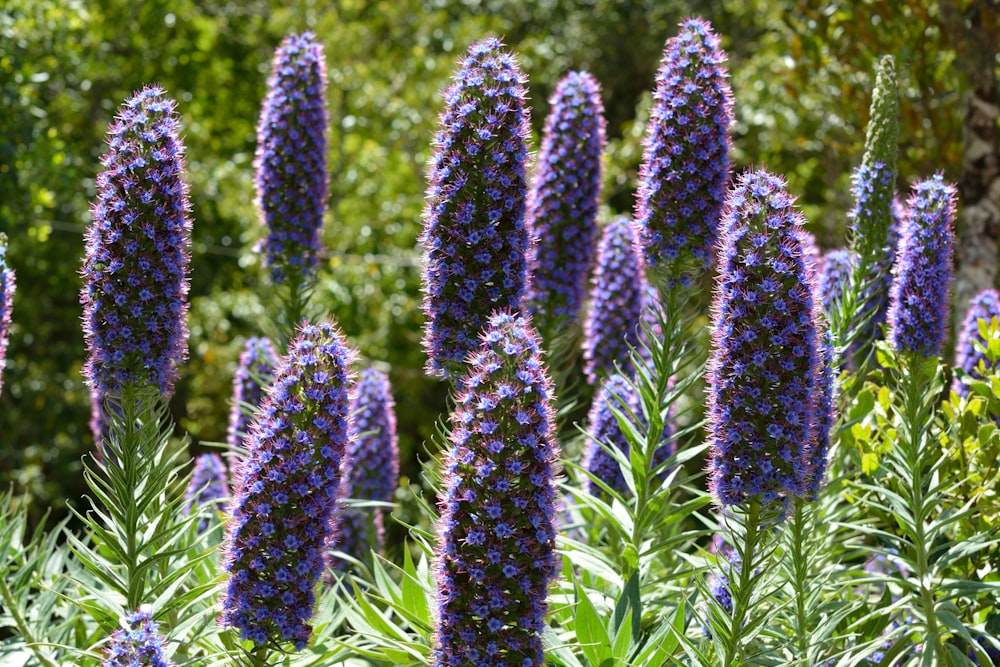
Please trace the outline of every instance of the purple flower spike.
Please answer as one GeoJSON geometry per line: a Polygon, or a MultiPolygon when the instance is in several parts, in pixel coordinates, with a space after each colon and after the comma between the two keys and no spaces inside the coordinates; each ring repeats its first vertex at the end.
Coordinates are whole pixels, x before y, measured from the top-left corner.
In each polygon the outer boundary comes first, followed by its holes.
{"type": "Polygon", "coordinates": [[[954,186],[944,182],[939,174],[915,184],[908,202],[909,216],[905,219],[899,242],[897,264],[891,290],[888,318],[889,326],[888,342],[896,350],[926,356],[936,356],[941,353],[950,307],[949,294],[954,236],[953,221],[955,213],[956,193],[954,186]]]}
{"type": "Polygon", "coordinates": [[[238,473],[240,484],[229,510],[233,520],[227,526],[224,566],[229,578],[223,606],[222,624],[240,629],[241,637],[260,645],[290,642],[298,649],[303,648],[313,632],[308,622],[314,611],[314,588],[326,565],[326,553],[333,539],[332,524],[340,483],[340,467],[347,448],[350,415],[348,389],[351,380],[349,368],[355,356],[334,324],[311,325],[306,322],[289,345],[288,355],[280,362],[271,385],[246,440],[248,454],[238,473]]]}
{"type": "Polygon", "coordinates": [[[328,121],[326,102],[327,77],[323,48],[311,32],[300,35],[288,35],[276,50],[258,125],[255,161],[256,205],[269,233],[263,243],[266,264],[271,270],[271,281],[281,284],[290,272],[301,277],[311,272],[316,266],[321,249],[321,231],[329,193],[329,179],[326,166],[326,132],[328,121]]]}
{"type": "Polygon", "coordinates": [[[815,418],[820,362],[817,331],[818,309],[814,308],[814,274],[808,270],[799,233],[803,223],[781,179],[763,171],[743,173],[731,193],[722,222],[716,297],[713,312],[713,344],[708,370],[710,453],[710,487],[721,506],[734,505],[756,499],[766,503],[803,493],[810,467],[807,455],[815,436],[815,418]]]}
{"type": "Polygon", "coordinates": [[[576,322],[585,297],[587,277],[593,262],[598,229],[596,217],[601,186],[601,158],[606,141],[604,112],[598,82],[587,72],[571,72],[560,81],[550,101],[551,110],[546,122],[532,190],[528,198],[526,225],[536,238],[529,254],[530,291],[529,302],[533,311],[551,318],[565,318],[576,322]]]}
{"type": "MultiPolygon", "coordinates": [[[[1000,293],[993,289],[980,291],[971,301],[962,324],[956,348],[956,366],[972,379],[983,379],[984,375],[980,370],[980,366],[984,367],[988,373],[993,372],[994,366],[984,353],[977,348],[977,344],[986,347],[987,342],[979,332],[979,320],[983,320],[988,324],[994,318],[1000,318],[1000,293]]],[[[969,388],[965,381],[956,376],[953,385],[953,390],[961,396],[968,396],[969,388]]]]}
{"type": "MultiPolygon", "coordinates": [[[[343,477],[342,496],[358,499],[392,502],[398,484],[400,464],[394,402],[388,377],[374,368],[364,369],[354,390],[352,411],[354,415],[348,454],[342,472],[343,477]]],[[[366,560],[372,546],[379,552],[384,548],[384,509],[370,510],[345,510],[338,514],[338,538],[337,549],[362,561],[366,560]]],[[[336,564],[337,569],[347,569],[345,564],[336,564]]]]}
{"type": "Polygon", "coordinates": [[[818,291],[824,312],[831,318],[835,304],[841,302],[848,286],[857,261],[855,252],[845,249],[837,249],[829,251],[823,255],[818,281],[818,291]]]}
{"type": "Polygon", "coordinates": [[[616,361],[624,372],[630,372],[630,348],[635,348],[639,342],[640,321],[643,315],[646,282],[641,255],[637,247],[632,222],[626,217],[617,217],[605,227],[599,246],[597,262],[590,294],[590,303],[584,324],[583,356],[588,383],[595,384],[599,378],[615,371],[616,361]]]}
{"type": "Polygon", "coordinates": [[[189,511],[205,505],[211,505],[215,508],[220,508],[229,497],[230,493],[226,467],[219,455],[214,453],[206,453],[198,456],[195,461],[191,479],[185,493],[186,510],[189,511]]]}
{"type": "Polygon", "coordinates": [[[554,476],[559,452],[554,433],[553,396],[536,334],[525,317],[502,312],[494,314],[483,334],[481,347],[469,357],[468,370],[452,418],[451,448],[448,455],[435,570],[439,593],[438,622],[432,664],[438,667],[465,667],[470,665],[542,667],[543,662],[542,633],[546,627],[546,589],[556,570],[554,550],[556,533],[554,476]]]}
{"type": "Polygon", "coordinates": [[[425,325],[423,344],[428,357],[427,372],[438,376],[454,378],[462,374],[466,357],[478,347],[477,337],[494,310],[519,310],[526,287],[526,254],[530,240],[524,222],[526,183],[525,168],[529,130],[525,77],[513,55],[503,50],[502,41],[491,37],[472,44],[444,97],[446,101],[429,166],[427,198],[421,242],[428,256],[423,278],[425,325]]]}
{"type": "Polygon", "coordinates": [[[163,649],[165,641],[149,612],[139,610],[127,616],[128,629],[114,630],[105,651],[105,657],[101,667],[168,667],[173,664],[165,659],[163,649]]]}
{"type": "Polygon", "coordinates": [[[15,273],[7,264],[6,260],[7,242],[6,235],[0,233],[0,391],[2,391],[2,375],[9,338],[13,300],[15,289],[15,273]]]}
{"type": "Polygon", "coordinates": [[[829,329],[827,329],[819,348],[820,363],[817,372],[816,382],[819,393],[815,406],[814,426],[815,433],[807,448],[808,467],[806,492],[814,496],[818,494],[824,483],[832,430],[837,418],[836,401],[836,369],[834,365],[834,349],[829,329]]]}
{"type": "Polygon", "coordinates": [[[187,185],[183,179],[183,146],[179,138],[179,119],[174,104],[160,87],[147,87],[125,102],[108,131],[109,150],[101,159],[104,170],[96,176],[97,198],[92,208],[93,221],[86,233],[86,254],[82,271],[84,282],[81,298],[84,308],[84,333],[89,355],[83,370],[91,385],[99,387],[102,394],[118,394],[124,385],[154,385],[165,395],[172,393],[179,366],[187,355],[188,268],[191,231],[187,185]]]}
{"type": "Polygon", "coordinates": [[[233,398],[230,410],[227,440],[231,450],[241,446],[248,431],[252,414],[260,405],[263,398],[266,385],[271,381],[277,361],[277,355],[271,342],[267,338],[251,337],[245,342],[233,380],[233,398]]]}
{"type": "Polygon", "coordinates": [[[711,265],[730,170],[728,129],[731,123],[733,99],[728,82],[727,58],[709,24],[699,18],[690,18],[681,23],[678,35],[667,41],[657,78],[650,118],[643,142],[644,150],[640,171],[636,215],[642,249],[648,264],[667,276],[670,283],[688,284],[693,274],[711,265]]]}

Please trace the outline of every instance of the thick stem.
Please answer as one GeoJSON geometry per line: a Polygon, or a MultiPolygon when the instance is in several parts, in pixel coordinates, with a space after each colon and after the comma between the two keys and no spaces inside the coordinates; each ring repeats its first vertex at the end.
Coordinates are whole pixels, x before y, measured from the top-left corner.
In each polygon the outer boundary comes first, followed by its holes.
{"type": "Polygon", "coordinates": [[[807,607],[808,592],[807,587],[809,572],[809,551],[805,543],[809,532],[808,522],[811,518],[802,498],[797,497],[794,501],[793,515],[790,528],[791,534],[790,556],[792,565],[791,582],[795,599],[795,641],[801,665],[810,666],[809,656],[810,640],[809,614],[807,607]]]}
{"type": "MultiPolygon", "coordinates": [[[[759,500],[753,500],[749,504],[743,517],[743,530],[741,534],[733,536],[741,540],[743,545],[735,545],[741,557],[741,563],[739,573],[735,579],[739,584],[731,593],[733,608],[729,635],[731,640],[724,657],[723,666],[728,667],[745,664],[745,648],[743,644],[743,630],[750,611],[755,584],[759,542],[761,535],[761,506],[759,500]]],[[[734,580],[732,569],[730,567],[729,576],[730,583],[734,580]]]]}
{"type": "Polygon", "coordinates": [[[252,663],[253,667],[267,667],[269,651],[267,646],[262,646],[255,649],[252,655],[253,662],[252,663]]]}

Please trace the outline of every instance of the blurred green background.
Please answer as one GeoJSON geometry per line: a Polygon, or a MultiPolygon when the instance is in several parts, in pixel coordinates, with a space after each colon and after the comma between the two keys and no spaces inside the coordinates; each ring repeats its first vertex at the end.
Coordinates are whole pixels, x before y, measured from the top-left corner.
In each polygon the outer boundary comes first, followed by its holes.
{"type": "Polygon", "coordinates": [[[0,11],[0,226],[11,237],[8,257],[17,274],[14,322],[0,406],[0,482],[32,495],[36,517],[49,506],[59,513],[84,490],[79,457],[92,448],[88,395],[80,373],[84,353],[78,299],[84,231],[106,128],[119,102],[147,83],[161,83],[177,101],[183,118],[194,218],[190,355],[171,406],[178,425],[196,441],[224,441],[232,372],[244,338],[260,332],[262,271],[252,246],[264,234],[252,205],[252,165],[257,117],[273,50],[287,32],[313,30],[325,45],[329,72],[331,202],[323,236],[329,251],[317,296],[367,358],[388,363],[397,403],[405,474],[415,475],[415,456],[434,431],[435,419],[446,407],[446,387],[422,376],[419,252],[415,244],[421,221],[425,166],[444,88],[464,48],[487,32],[503,35],[529,76],[535,140],[547,113],[546,99],[568,68],[590,69],[603,84],[609,136],[605,199],[612,211],[630,211],[650,90],[664,43],[682,18],[695,13],[710,19],[729,53],[737,120],[733,132],[736,168],[761,165],[785,174],[823,248],[842,245],[851,169],[860,159],[876,57],[888,53],[897,56],[902,95],[901,186],[936,169],[957,180],[961,162],[963,82],[952,35],[942,27],[936,1],[795,3],[788,0],[464,0],[408,0],[316,2],[189,0],[5,0],[0,11]]]}

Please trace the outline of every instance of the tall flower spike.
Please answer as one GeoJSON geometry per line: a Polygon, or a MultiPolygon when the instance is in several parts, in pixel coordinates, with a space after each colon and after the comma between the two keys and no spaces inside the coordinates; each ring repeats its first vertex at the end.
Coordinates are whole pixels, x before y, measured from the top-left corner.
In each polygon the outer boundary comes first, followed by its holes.
{"type": "Polygon", "coordinates": [[[333,539],[332,520],[337,503],[340,479],[339,470],[346,451],[349,428],[349,368],[355,356],[334,324],[323,323],[316,325],[304,324],[289,345],[288,354],[282,361],[246,440],[248,455],[239,472],[240,484],[230,508],[232,519],[226,530],[224,567],[229,576],[222,617],[222,624],[240,629],[241,637],[258,645],[289,642],[302,649],[313,632],[308,622],[316,606],[313,590],[326,565],[326,552],[333,539]]]}
{"type": "Polygon", "coordinates": [[[282,283],[290,272],[301,277],[315,269],[321,249],[321,231],[329,193],[329,178],[326,166],[326,132],[328,121],[326,102],[327,77],[323,48],[311,32],[300,35],[288,35],[276,50],[259,121],[255,165],[256,203],[262,220],[268,231],[263,248],[273,283],[282,283]]]}
{"type": "Polygon", "coordinates": [[[251,337],[245,342],[233,380],[233,396],[230,410],[227,440],[230,448],[234,450],[240,447],[249,429],[250,419],[254,410],[258,408],[264,396],[264,389],[272,378],[277,361],[277,355],[271,342],[267,338],[251,337]]]}
{"type": "Polygon", "coordinates": [[[452,84],[444,93],[445,103],[429,166],[427,197],[421,242],[428,256],[423,277],[425,324],[423,344],[428,357],[427,372],[443,377],[455,377],[462,374],[464,359],[478,346],[477,338],[494,309],[520,310],[526,286],[526,256],[529,238],[524,222],[526,184],[525,168],[529,130],[525,77],[514,56],[504,50],[501,40],[491,37],[471,45],[452,84]]]}
{"type": "MultiPolygon", "coordinates": [[[[185,493],[186,507],[188,512],[203,506],[210,505],[215,509],[221,509],[230,495],[229,483],[226,467],[219,455],[214,453],[205,453],[196,457],[191,478],[185,493]]],[[[200,527],[203,529],[207,523],[203,522],[200,527]]]]}
{"type": "Polygon", "coordinates": [[[815,404],[814,425],[815,432],[807,447],[808,465],[806,488],[808,494],[817,495],[823,486],[827,466],[832,430],[837,418],[836,402],[836,374],[833,345],[830,332],[827,328],[821,335],[822,339],[819,350],[819,366],[817,370],[816,383],[819,394],[815,404]]]}
{"type": "Polygon", "coordinates": [[[605,228],[599,245],[597,262],[590,293],[590,306],[585,318],[583,343],[584,369],[589,384],[595,384],[599,378],[615,371],[616,361],[625,373],[630,371],[630,348],[635,348],[639,341],[640,322],[643,315],[646,281],[642,259],[636,244],[633,226],[627,217],[622,216],[612,220],[605,228]]]}
{"type": "Polygon", "coordinates": [[[885,55],[878,64],[864,151],[861,164],[852,176],[852,190],[855,205],[849,214],[852,247],[865,261],[882,257],[892,250],[888,248],[897,168],[898,122],[898,90],[893,58],[885,55]]]}
{"type": "Polygon", "coordinates": [[[728,130],[732,120],[733,99],[728,82],[727,58],[709,24],[700,18],[690,18],[681,23],[679,34],[667,41],[657,78],[650,118],[643,141],[643,160],[640,168],[636,214],[642,249],[648,263],[671,282],[689,283],[692,276],[711,264],[730,171],[728,130]]]}
{"type": "Polygon", "coordinates": [[[889,327],[888,342],[896,350],[926,356],[935,356],[941,353],[950,307],[949,294],[954,236],[953,223],[956,201],[956,191],[953,185],[945,183],[941,175],[937,175],[915,184],[908,202],[909,215],[904,222],[899,243],[897,266],[892,284],[888,317],[889,327]]]}
{"type": "MultiPolygon", "coordinates": [[[[986,347],[987,342],[981,334],[979,328],[979,320],[984,320],[988,325],[993,318],[1000,318],[1000,293],[993,289],[981,291],[972,299],[963,321],[956,347],[956,367],[961,369],[971,379],[985,379],[980,369],[981,365],[988,373],[993,371],[994,366],[984,353],[977,348],[977,344],[986,347]]],[[[956,376],[953,383],[953,390],[961,396],[968,396],[969,388],[965,381],[956,376]]]]}
{"type": "MultiPolygon", "coordinates": [[[[342,496],[357,499],[391,502],[398,484],[400,462],[394,405],[388,376],[373,368],[363,370],[352,396],[354,418],[348,452],[342,471],[342,496]]],[[[338,550],[363,561],[367,559],[370,547],[380,551],[384,548],[384,509],[370,510],[344,510],[337,515],[338,550]]],[[[339,569],[347,568],[338,564],[339,569]]]]}
{"type": "Polygon", "coordinates": [[[543,663],[542,633],[546,628],[546,589],[555,572],[555,500],[554,477],[559,451],[554,435],[553,399],[537,336],[525,317],[499,312],[490,318],[479,350],[470,355],[467,375],[463,378],[457,407],[452,415],[451,448],[448,455],[435,571],[439,591],[438,626],[432,655],[435,667],[464,667],[470,665],[540,667],[543,663]]]}
{"type": "Polygon", "coordinates": [[[533,311],[550,319],[565,318],[576,322],[586,294],[586,282],[594,257],[598,233],[597,214],[601,185],[601,159],[606,141],[604,111],[598,82],[588,72],[570,72],[561,80],[549,101],[551,110],[546,122],[532,188],[528,198],[526,225],[536,239],[529,252],[529,303],[533,311]]]}
{"type": "Polygon", "coordinates": [[[857,262],[856,256],[852,251],[845,249],[835,249],[824,254],[818,281],[818,291],[824,312],[830,317],[836,304],[842,301],[844,293],[848,287],[851,275],[857,262]]]}
{"type": "Polygon", "coordinates": [[[127,629],[119,629],[114,631],[105,650],[105,657],[101,667],[168,667],[173,664],[165,659],[163,650],[164,640],[149,612],[140,610],[127,616],[127,629]]]}
{"type": "Polygon", "coordinates": [[[9,339],[13,299],[15,288],[15,273],[8,265],[6,260],[7,244],[7,236],[0,233],[0,391],[2,391],[3,379],[2,375],[9,339]]]}
{"type": "Polygon", "coordinates": [[[89,354],[83,370],[90,384],[105,393],[117,394],[124,385],[154,385],[164,394],[170,394],[187,351],[188,270],[191,229],[187,184],[183,181],[183,146],[179,138],[179,119],[174,104],[160,87],[147,87],[125,102],[108,131],[109,150],[101,159],[104,170],[96,176],[97,198],[92,208],[93,221],[86,233],[86,253],[82,273],[84,280],[81,298],[84,308],[84,333],[89,354]]]}
{"type": "Polygon", "coordinates": [[[712,347],[707,378],[710,448],[710,486],[720,505],[735,505],[755,499],[765,503],[803,493],[809,469],[808,453],[815,434],[814,426],[820,359],[812,271],[808,271],[798,231],[803,223],[781,179],[764,171],[743,173],[731,193],[723,219],[716,295],[713,310],[712,347]]]}

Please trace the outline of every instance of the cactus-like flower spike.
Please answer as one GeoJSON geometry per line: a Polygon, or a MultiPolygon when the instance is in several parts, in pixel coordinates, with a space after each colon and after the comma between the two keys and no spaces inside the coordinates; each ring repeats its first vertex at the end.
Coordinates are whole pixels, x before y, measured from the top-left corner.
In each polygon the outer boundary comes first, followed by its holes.
{"type": "MultiPolygon", "coordinates": [[[[630,450],[629,444],[612,409],[616,408],[625,414],[641,415],[642,411],[638,395],[633,386],[620,374],[614,373],[602,382],[593,400],[588,418],[588,443],[584,453],[583,468],[621,494],[627,493],[628,487],[622,475],[619,464],[602,445],[613,445],[627,456],[630,450]]],[[[584,484],[585,490],[592,495],[602,497],[606,495],[598,484],[587,477],[584,484]]]]}
{"type": "Polygon", "coordinates": [[[710,486],[719,504],[726,506],[757,500],[764,504],[802,494],[808,473],[808,447],[813,438],[819,363],[817,310],[814,306],[814,276],[808,271],[799,233],[803,223],[781,179],[762,170],[741,175],[731,193],[722,222],[716,295],[713,310],[713,340],[707,380],[710,440],[710,486]]]}
{"type": "Polygon", "coordinates": [[[231,450],[238,450],[248,432],[252,414],[259,406],[264,396],[265,387],[271,380],[278,360],[276,351],[268,339],[260,337],[251,337],[246,340],[233,379],[233,394],[226,440],[231,450]]]}
{"type": "MultiPolygon", "coordinates": [[[[342,496],[357,499],[392,502],[398,484],[400,463],[396,425],[395,406],[388,377],[373,367],[362,371],[352,396],[354,417],[348,451],[342,470],[342,496]]],[[[367,559],[371,547],[381,552],[384,547],[384,509],[370,510],[344,510],[337,515],[337,549],[363,561],[367,559]]],[[[334,564],[337,569],[347,569],[344,564],[334,564]]]]}
{"type": "Polygon", "coordinates": [[[900,237],[896,267],[890,297],[888,342],[894,350],[926,356],[936,356],[941,353],[950,309],[950,286],[954,235],[953,224],[956,202],[956,190],[953,185],[945,183],[941,174],[914,184],[908,203],[909,215],[905,220],[900,237]]]}
{"type": "Polygon", "coordinates": [[[803,251],[803,256],[807,263],[807,269],[811,271],[818,276],[821,270],[822,260],[823,256],[819,248],[814,234],[802,228],[799,235],[803,251]]]}
{"type": "Polygon", "coordinates": [[[560,449],[553,432],[554,418],[551,384],[541,356],[538,336],[525,317],[500,311],[491,316],[479,349],[470,355],[457,406],[452,415],[451,447],[447,459],[435,571],[439,593],[436,633],[431,663],[437,667],[462,667],[474,665],[540,667],[543,663],[542,633],[546,628],[546,588],[556,572],[555,553],[556,515],[554,478],[560,449]]]}
{"type": "Polygon", "coordinates": [[[657,76],[650,118],[643,141],[644,152],[639,174],[636,214],[642,250],[650,267],[666,277],[669,284],[688,284],[693,276],[711,265],[730,171],[728,130],[732,120],[733,99],[728,82],[727,57],[709,24],[700,18],[690,18],[681,23],[678,35],[668,40],[657,76]]]}
{"type": "Polygon", "coordinates": [[[204,505],[212,505],[219,509],[230,496],[229,484],[227,470],[220,455],[213,453],[205,453],[196,457],[191,478],[185,493],[186,509],[190,511],[204,505]]]}
{"type": "Polygon", "coordinates": [[[164,658],[164,637],[159,633],[157,623],[153,621],[150,612],[139,610],[127,616],[127,629],[119,629],[114,631],[105,650],[105,657],[101,667],[170,667],[173,663],[164,658]]]}
{"type": "Polygon", "coordinates": [[[2,373],[5,361],[5,357],[9,339],[12,312],[13,298],[16,286],[15,279],[15,273],[8,265],[6,260],[7,244],[7,238],[5,234],[0,234],[0,391],[2,391],[3,381],[2,373]]]}
{"type": "Polygon", "coordinates": [[[155,386],[165,395],[172,393],[179,366],[187,354],[188,271],[191,230],[187,184],[183,181],[184,149],[179,136],[179,120],[174,103],[160,87],[147,87],[126,101],[108,131],[109,151],[100,159],[104,169],[96,178],[97,198],[92,207],[93,221],[86,233],[86,254],[82,271],[84,283],[80,297],[84,307],[83,328],[89,354],[83,371],[90,384],[101,388],[103,394],[117,394],[125,385],[155,386]]]}
{"type": "MultiPolygon", "coordinates": [[[[986,347],[987,342],[981,334],[979,328],[979,320],[983,320],[988,324],[995,318],[1000,318],[1000,294],[994,288],[979,292],[972,300],[963,320],[956,347],[956,366],[971,378],[985,379],[980,367],[984,368],[988,373],[993,372],[994,366],[986,355],[976,345],[986,347]]],[[[953,389],[959,396],[968,396],[969,388],[963,379],[956,376],[953,383],[953,389]]]]}
{"type": "Polygon", "coordinates": [[[820,363],[818,368],[816,381],[819,394],[815,404],[814,425],[815,433],[807,448],[808,466],[806,485],[806,493],[815,497],[823,487],[831,438],[831,432],[837,419],[836,372],[833,343],[830,330],[826,329],[823,333],[819,349],[820,363]]]}
{"type": "Polygon", "coordinates": [[[880,61],[877,67],[875,84],[862,161],[852,176],[852,192],[855,205],[849,214],[852,246],[866,266],[872,266],[873,262],[884,256],[892,222],[892,205],[897,174],[897,155],[899,112],[898,89],[893,58],[885,55],[880,61]]]}
{"type": "Polygon", "coordinates": [[[451,86],[444,93],[445,103],[429,166],[427,197],[421,242],[428,256],[423,276],[425,324],[423,344],[428,357],[427,373],[454,379],[462,375],[465,358],[478,347],[478,336],[494,310],[520,310],[526,287],[526,255],[530,239],[524,222],[529,126],[525,78],[515,58],[497,38],[489,37],[471,45],[451,86]]]}
{"type": "Polygon", "coordinates": [[[586,282],[593,262],[598,233],[597,214],[601,183],[601,158],[606,141],[604,112],[598,82],[588,72],[570,72],[559,83],[550,101],[551,111],[546,121],[542,142],[526,213],[526,225],[537,241],[529,250],[529,304],[532,311],[551,320],[562,318],[577,322],[586,292],[586,282]]]}
{"type": "Polygon", "coordinates": [[[584,367],[588,383],[594,384],[602,377],[615,371],[616,361],[623,372],[630,372],[630,349],[637,347],[644,303],[646,281],[642,258],[636,243],[633,225],[627,217],[621,216],[614,219],[605,227],[599,244],[597,261],[590,293],[590,306],[585,318],[583,347],[584,367]]]}
{"type": "Polygon", "coordinates": [[[828,318],[832,317],[832,310],[843,298],[844,292],[848,287],[857,259],[856,255],[848,249],[836,249],[829,251],[823,255],[822,265],[818,280],[818,291],[824,312],[828,318]]]}
{"type": "Polygon", "coordinates": [[[321,249],[321,230],[329,196],[329,178],[326,166],[326,133],[328,118],[326,103],[327,77],[323,48],[311,32],[287,36],[276,50],[258,125],[255,170],[256,204],[267,234],[262,246],[272,282],[281,283],[291,274],[301,278],[310,274],[316,266],[321,249]]]}
{"type": "Polygon", "coordinates": [[[308,623],[314,612],[314,588],[326,565],[326,553],[333,540],[332,521],[338,498],[341,463],[347,448],[350,413],[348,390],[352,378],[349,369],[355,355],[335,325],[327,322],[316,325],[303,324],[278,368],[246,441],[248,454],[238,473],[240,484],[229,510],[233,520],[227,525],[224,565],[228,580],[221,623],[239,629],[241,637],[260,647],[272,643],[292,643],[297,650],[304,647],[313,630],[308,623]]]}

